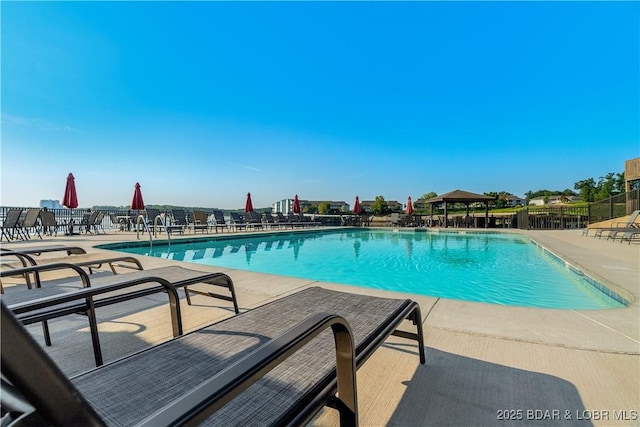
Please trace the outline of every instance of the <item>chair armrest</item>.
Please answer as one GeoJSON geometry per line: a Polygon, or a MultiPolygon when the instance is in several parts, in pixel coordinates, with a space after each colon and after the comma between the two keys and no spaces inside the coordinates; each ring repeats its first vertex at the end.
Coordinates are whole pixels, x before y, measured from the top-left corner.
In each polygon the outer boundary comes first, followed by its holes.
{"type": "Polygon", "coordinates": [[[144,420],[140,425],[149,427],[160,425],[170,426],[187,424],[196,426],[288,358],[328,327],[332,328],[336,346],[336,369],[338,393],[338,405],[341,415],[341,425],[357,425],[357,404],[355,351],[352,333],[349,325],[345,319],[337,315],[325,313],[318,313],[307,318],[280,336],[266,343],[234,364],[208,379],[195,389],[144,420]]]}
{"type": "MultiPolygon", "coordinates": [[[[62,270],[68,269],[73,270],[78,274],[82,282],[83,287],[90,287],[90,279],[88,274],[80,267],[76,265],[68,263],[51,263],[53,264],[33,265],[22,268],[3,271],[0,271],[0,278],[14,276],[23,275],[27,278],[30,273],[34,274],[36,283],[36,287],[41,287],[41,282],[39,276],[39,272],[62,270]]],[[[35,262],[32,257],[30,262],[35,262]]],[[[24,263],[26,258],[23,258],[22,261],[24,263]]]]}
{"type": "MultiPolygon", "coordinates": [[[[129,280],[97,287],[86,287],[77,290],[44,297],[10,305],[11,310],[21,321],[30,316],[19,316],[47,309],[75,302],[70,308],[65,308],[65,311],[93,311],[95,307],[102,307],[161,292],[167,292],[169,299],[173,332],[174,337],[183,333],[178,293],[174,286],[164,278],[150,276],[143,278],[129,280]],[[144,284],[157,283],[161,285],[126,293],[93,301],[93,297],[144,284]]],[[[35,313],[36,319],[30,319],[30,322],[39,321],[41,316],[48,317],[44,315],[35,313]]]]}

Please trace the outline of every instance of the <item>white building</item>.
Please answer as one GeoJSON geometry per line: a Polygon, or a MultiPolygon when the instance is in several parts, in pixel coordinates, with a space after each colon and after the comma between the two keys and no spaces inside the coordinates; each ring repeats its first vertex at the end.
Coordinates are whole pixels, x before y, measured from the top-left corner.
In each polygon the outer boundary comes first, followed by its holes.
{"type": "Polygon", "coordinates": [[[60,200],[40,200],[40,205],[39,203],[40,208],[55,209],[61,209],[64,207],[60,204],[60,200]]]}

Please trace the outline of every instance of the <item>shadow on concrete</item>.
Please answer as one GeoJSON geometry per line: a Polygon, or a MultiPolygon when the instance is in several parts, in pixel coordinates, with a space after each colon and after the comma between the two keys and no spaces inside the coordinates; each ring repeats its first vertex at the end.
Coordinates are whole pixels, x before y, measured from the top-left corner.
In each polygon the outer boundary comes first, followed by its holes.
{"type": "Polygon", "coordinates": [[[545,374],[510,367],[461,356],[431,348],[426,348],[427,364],[418,367],[412,379],[406,383],[407,389],[388,425],[395,426],[529,426],[569,425],[592,426],[590,411],[586,411],[577,389],[570,383],[560,378],[545,374]]]}

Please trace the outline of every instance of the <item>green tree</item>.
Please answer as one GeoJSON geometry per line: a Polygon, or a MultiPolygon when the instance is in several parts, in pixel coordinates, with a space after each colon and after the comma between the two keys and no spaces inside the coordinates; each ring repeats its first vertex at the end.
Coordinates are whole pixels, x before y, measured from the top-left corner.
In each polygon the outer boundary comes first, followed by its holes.
{"type": "Polygon", "coordinates": [[[626,192],[626,185],[625,176],[624,172],[620,173],[617,173],[614,182],[614,190],[615,194],[620,194],[626,192]]]}
{"type": "Polygon", "coordinates": [[[579,195],[584,202],[593,202],[595,194],[596,188],[596,184],[593,178],[583,180],[579,181],[574,184],[574,188],[579,191],[579,195]]]}
{"type": "Polygon", "coordinates": [[[329,213],[330,208],[330,204],[327,202],[323,202],[318,205],[318,213],[322,215],[325,215],[329,213]]]}
{"type": "Polygon", "coordinates": [[[371,212],[375,215],[379,215],[386,214],[388,211],[388,205],[383,196],[381,195],[375,197],[375,200],[371,207],[371,212]]]}
{"type": "Polygon", "coordinates": [[[426,202],[426,200],[436,197],[437,197],[437,193],[433,192],[429,192],[424,194],[417,200],[423,201],[421,202],[426,202]]]}

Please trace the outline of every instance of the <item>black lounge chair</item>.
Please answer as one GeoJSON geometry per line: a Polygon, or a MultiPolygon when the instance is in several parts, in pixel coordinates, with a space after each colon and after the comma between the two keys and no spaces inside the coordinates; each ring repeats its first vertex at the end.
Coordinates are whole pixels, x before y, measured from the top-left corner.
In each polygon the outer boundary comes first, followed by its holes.
{"type": "Polygon", "coordinates": [[[242,216],[236,212],[231,212],[230,215],[231,225],[236,231],[244,229],[247,229],[247,224],[245,220],[242,216]]]}
{"type": "Polygon", "coordinates": [[[247,217],[246,221],[248,226],[254,229],[254,230],[258,228],[263,229],[263,225],[261,216],[258,212],[254,211],[249,211],[251,212],[247,212],[247,217]]]}
{"type": "Polygon", "coordinates": [[[268,211],[264,213],[265,225],[267,225],[272,229],[276,228],[280,228],[280,224],[276,221],[272,214],[272,213],[268,211]]]}
{"type": "Polygon", "coordinates": [[[42,229],[42,233],[51,236],[57,236],[57,233],[60,226],[57,222],[54,212],[42,210],[40,214],[40,220],[42,229]]]}
{"type": "Polygon", "coordinates": [[[214,225],[216,233],[217,233],[218,229],[221,229],[223,233],[225,229],[228,229],[228,226],[226,222],[222,211],[218,210],[214,210],[213,212],[214,220],[214,225]]]}
{"type": "Polygon", "coordinates": [[[7,241],[14,240],[17,233],[17,238],[25,239],[25,236],[22,235],[20,224],[20,220],[23,210],[19,208],[12,208],[7,211],[6,216],[1,226],[0,242],[2,237],[6,237],[7,241]]]}
{"type": "Polygon", "coordinates": [[[358,411],[355,369],[360,368],[390,334],[416,340],[421,364],[425,362],[420,307],[412,301],[351,294],[319,288],[310,288],[294,294],[68,379],[48,357],[3,304],[1,321],[3,394],[14,399],[13,411],[4,410],[13,416],[49,424],[68,425],[153,426],[170,425],[302,425],[309,422],[325,405],[339,410],[341,425],[358,425],[358,411]],[[414,323],[416,332],[401,331],[397,329],[407,319],[414,323]]]}
{"type": "Polygon", "coordinates": [[[174,336],[182,334],[182,330],[177,289],[184,288],[187,302],[191,306],[191,293],[204,295],[232,302],[235,313],[240,313],[232,280],[224,273],[211,273],[174,266],[157,268],[116,275],[92,278],[78,265],[66,263],[53,263],[0,272],[0,277],[23,275],[59,270],[67,270],[75,273],[79,279],[73,277],[62,282],[58,281],[57,286],[42,285],[39,281],[37,287],[29,290],[16,290],[2,294],[1,299],[16,315],[19,320],[25,324],[42,322],[45,341],[48,346],[51,342],[46,321],[72,314],[83,314],[88,316],[96,365],[103,363],[94,309],[161,292],[167,292],[172,312],[172,320],[174,336]],[[201,283],[226,288],[231,295],[222,295],[216,292],[195,289],[190,286],[201,283]]]}
{"type": "Polygon", "coordinates": [[[172,220],[170,224],[165,227],[170,234],[173,231],[177,231],[182,235],[189,226],[186,216],[185,211],[181,209],[172,209],[172,220]]]}
{"type": "Polygon", "coordinates": [[[282,226],[286,228],[288,226],[293,228],[293,226],[289,218],[284,216],[282,212],[276,212],[276,216],[275,218],[277,223],[282,226]]]}

